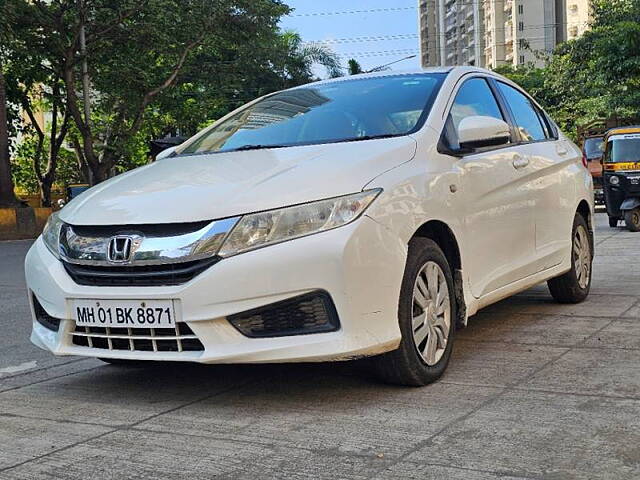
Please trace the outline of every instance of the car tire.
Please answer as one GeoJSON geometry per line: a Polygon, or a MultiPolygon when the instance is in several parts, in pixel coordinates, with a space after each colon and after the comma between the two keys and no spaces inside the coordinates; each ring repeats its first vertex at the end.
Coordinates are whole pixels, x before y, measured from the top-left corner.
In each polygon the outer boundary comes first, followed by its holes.
{"type": "Polygon", "coordinates": [[[634,232],[640,232],[640,208],[636,208],[625,212],[625,222],[627,227],[629,231],[634,232]]]}
{"type": "Polygon", "coordinates": [[[124,367],[143,367],[154,362],[139,360],[133,360],[110,358],[97,358],[103,362],[112,365],[124,367]]]}
{"type": "Polygon", "coordinates": [[[609,223],[609,227],[613,228],[617,228],[619,222],[619,218],[615,217],[608,217],[609,223]]]}
{"type": "Polygon", "coordinates": [[[553,298],[560,303],[580,303],[586,299],[590,290],[592,274],[593,248],[593,244],[590,232],[586,221],[582,215],[576,214],[574,220],[572,232],[571,255],[571,269],[566,273],[548,281],[548,287],[553,298]]]}
{"type": "Polygon", "coordinates": [[[410,242],[404,277],[402,282],[398,310],[399,324],[402,337],[399,347],[395,350],[375,358],[375,364],[378,375],[384,382],[406,386],[424,386],[437,380],[445,371],[451,355],[455,331],[456,305],[452,272],[443,252],[435,242],[429,239],[417,238],[410,242]]]}

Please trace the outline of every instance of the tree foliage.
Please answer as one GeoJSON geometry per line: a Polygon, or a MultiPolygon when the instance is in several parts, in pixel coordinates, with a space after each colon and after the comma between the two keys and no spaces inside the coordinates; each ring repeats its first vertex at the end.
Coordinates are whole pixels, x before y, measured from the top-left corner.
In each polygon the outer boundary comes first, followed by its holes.
{"type": "MultiPolygon", "coordinates": [[[[38,150],[39,144],[39,140],[36,136],[28,135],[16,146],[12,160],[12,174],[15,184],[19,186],[21,191],[30,194],[41,194],[42,187],[34,173],[34,159],[38,159],[42,169],[46,168],[47,159],[40,156],[38,150]]],[[[78,167],[76,155],[73,151],[65,149],[61,149],[57,156],[56,181],[60,187],[74,183],[78,183],[83,180],[82,175],[78,167]]],[[[43,146],[44,152],[50,149],[49,142],[49,138],[46,138],[43,146]]]]}
{"type": "Polygon", "coordinates": [[[348,62],[348,71],[349,75],[355,75],[359,74],[364,73],[360,64],[357,60],[351,58],[348,62]]]}
{"type": "Polygon", "coordinates": [[[329,77],[341,74],[339,59],[330,49],[322,45],[304,43],[296,33],[279,31],[278,21],[291,10],[280,0],[89,0],[67,1],[29,0],[1,0],[11,5],[11,42],[2,42],[8,81],[10,126],[20,124],[19,109],[33,120],[21,125],[29,140],[17,160],[20,172],[15,178],[24,179],[25,152],[31,152],[33,176],[43,192],[43,202],[55,177],[59,157],[72,150],[78,158],[78,172],[95,184],[114,174],[147,162],[148,141],[169,134],[191,135],[201,127],[258,96],[311,81],[315,64],[325,65],[329,77]],[[51,115],[45,126],[35,121],[37,109],[43,106],[51,115]],[[88,103],[85,99],[84,80],[89,80],[88,103]],[[87,76],[82,70],[86,62],[87,76]]]}
{"type": "Polygon", "coordinates": [[[7,3],[3,1],[0,5],[0,207],[11,207],[19,204],[14,194],[14,186],[11,175],[10,156],[10,146],[9,137],[14,123],[12,116],[11,105],[8,99],[9,89],[7,85],[5,73],[7,69],[8,60],[8,56],[10,52],[10,46],[14,40],[12,25],[14,18],[13,5],[7,3]]]}
{"type": "Polygon", "coordinates": [[[566,132],[573,135],[577,126],[597,119],[610,117],[627,118],[640,117],[640,0],[597,0],[593,2],[594,18],[591,29],[579,38],[562,44],[557,47],[547,67],[538,69],[531,66],[513,67],[499,67],[500,71],[530,91],[549,111],[566,132]]]}

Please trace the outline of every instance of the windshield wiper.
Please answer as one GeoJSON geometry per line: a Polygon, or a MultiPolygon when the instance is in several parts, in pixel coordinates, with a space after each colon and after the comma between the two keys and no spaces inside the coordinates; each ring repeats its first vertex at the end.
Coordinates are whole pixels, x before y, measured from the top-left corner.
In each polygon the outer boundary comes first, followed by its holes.
{"type": "Polygon", "coordinates": [[[343,140],[346,142],[351,141],[363,141],[376,139],[380,139],[396,137],[402,134],[381,134],[379,135],[367,135],[350,139],[343,140]]]}
{"type": "Polygon", "coordinates": [[[253,145],[251,144],[247,144],[249,145],[244,145],[239,147],[222,151],[225,152],[246,151],[255,150],[267,149],[274,148],[283,148],[288,146],[286,145],[269,145],[257,144],[253,145]]]}

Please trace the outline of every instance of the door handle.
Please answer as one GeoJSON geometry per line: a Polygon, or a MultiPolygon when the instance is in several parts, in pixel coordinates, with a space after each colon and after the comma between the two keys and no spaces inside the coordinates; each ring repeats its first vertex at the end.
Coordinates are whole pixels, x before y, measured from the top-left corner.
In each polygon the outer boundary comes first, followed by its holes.
{"type": "Polygon", "coordinates": [[[563,156],[567,155],[569,153],[568,149],[564,146],[560,145],[557,145],[556,150],[558,154],[558,155],[563,156]]]}
{"type": "Polygon", "coordinates": [[[523,157],[519,155],[514,155],[512,163],[514,168],[517,169],[521,169],[527,167],[529,164],[529,160],[527,157],[523,157]]]}

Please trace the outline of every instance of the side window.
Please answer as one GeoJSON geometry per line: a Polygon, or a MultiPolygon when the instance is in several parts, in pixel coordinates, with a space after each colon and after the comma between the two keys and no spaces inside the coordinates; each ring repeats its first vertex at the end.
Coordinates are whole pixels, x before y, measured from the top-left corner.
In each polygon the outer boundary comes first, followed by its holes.
{"type": "Polygon", "coordinates": [[[482,78],[472,78],[464,83],[458,91],[446,122],[445,131],[445,139],[449,147],[455,149],[459,148],[458,135],[458,128],[462,119],[472,116],[488,116],[505,121],[496,99],[486,80],[482,78]]]}
{"type": "Polygon", "coordinates": [[[502,93],[511,109],[517,127],[523,140],[530,142],[544,140],[549,137],[544,127],[537,109],[527,97],[517,90],[510,86],[501,82],[497,82],[499,90],[502,93]]]}
{"type": "Polygon", "coordinates": [[[481,78],[474,78],[466,81],[458,91],[450,113],[451,119],[456,132],[461,121],[470,116],[487,116],[502,120],[504,119],[497,102],[490,88],[485,79],[481,78]]]}

